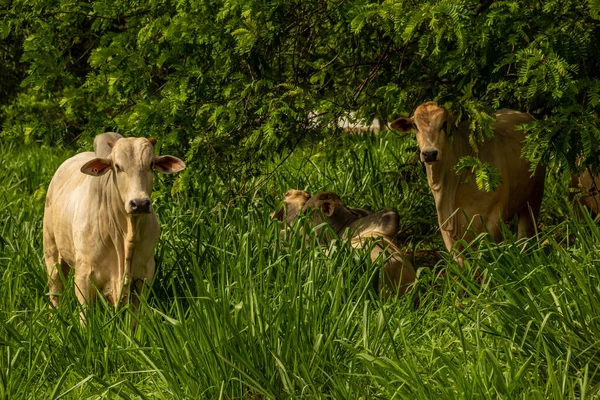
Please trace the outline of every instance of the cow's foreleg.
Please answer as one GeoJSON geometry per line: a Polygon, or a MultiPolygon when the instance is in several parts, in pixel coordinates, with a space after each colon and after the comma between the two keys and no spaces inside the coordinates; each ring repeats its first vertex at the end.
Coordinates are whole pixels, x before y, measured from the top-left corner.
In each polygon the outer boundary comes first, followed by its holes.
{"type": "Polygon", "coordinates": [[[132,263],[135,251],[135,247],[139,240],[140,236],[138,231],[139,223],[139,217],[133,216],[129,216],[127,219],[127,232],[125,240],[125,257],[124,261],[123,274],[121,279],[121,283],[118,294],[115,298],[115,307],[117,307],[121,304],[125,304],[129,298],[133,278],[132,269],[132,263]]]}
{"type": "Polygon", "coordinates": [[[85,312],[89,303],[94,299],[94,292],[92,292],[92,288],[90,280],[91,274],[91,264],[83,262],[76,262],[77,266],[75,270],[75,275],[74,279],[75,283],[75,293],[81,307],[80,318],[82,325],[86,324],[85,312]]]}
{"type": "Polygon", "coordinates": [[[132,283],[134,291],[131,297],[131,302],[132,306],[133,316],[132,330],[135,331],[137,324],[138,315],[139,313],[140,297],[146,296],[152,282],[154,276],[155,270],[155,260],[153,256],[148,262],[141,274],[138,272],[135,273],[136,276],[133,283],[132,283]]]}
{"type": "Polygon", "coordinates": [[[131,288],[132,280],[132,261],[134,254],[134,248],[135,242],[130,241],[129,233],[125,243],[125,251],[124,270],[122,275],[118,294],[114,300],[114,305],[117,309],[121,304],[126,304],[128,300],[131,288]]]}
{"type": "Polygon", "coordinates": [[[464,263],[464,258],[462,254],[464,247],[460,244],[455,244],[455,239],[453,238],[452,233],[446,230],[442,229],[441,230],[442,237],[447,250],[453,257],[456,262],[462,267],[464,263]]]}

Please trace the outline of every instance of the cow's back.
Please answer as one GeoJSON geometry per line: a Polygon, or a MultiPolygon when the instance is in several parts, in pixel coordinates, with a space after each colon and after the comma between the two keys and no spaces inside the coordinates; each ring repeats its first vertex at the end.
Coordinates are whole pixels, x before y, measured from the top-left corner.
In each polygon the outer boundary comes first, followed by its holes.
{"type": "Polygon", "coordinates": [[[112,145],[119,139],[124,137],[118,133],[112,132],[106,132],[96,136],[93,143],[94,151],[97,157],[101,157],[106,158],[111,154],[112,150],[112,145]]]}
{"type": "MultiPolygon", "coordinates": [[[[518,126],[532,121],[532,117],[528,114],[513,110],[506,109],[498,111],[493,127],[494,131],[494,137],[482,145],[480,159],[497,168],[501,174],[502,182],[498,189],[501,193],[499,201],[503,202],[505,213],[510,214],[519,211],[530,197],[535,189],[535,179],[530,170],[530,163],[522,157],[521,153],[524,146],[525,134],[518,126]]],[[[539,173],[543,173],[541,167],[539,173]]]]}

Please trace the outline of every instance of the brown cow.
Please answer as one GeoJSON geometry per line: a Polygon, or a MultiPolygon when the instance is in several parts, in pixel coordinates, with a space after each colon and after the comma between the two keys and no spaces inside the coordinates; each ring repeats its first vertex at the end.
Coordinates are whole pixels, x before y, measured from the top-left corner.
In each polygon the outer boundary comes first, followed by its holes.
{"type": "MultiPolygon", "coordinates": [[[[535,231],[534,218],[538,217],[542,200],[545,172],[542,167],[538,167],[532,177],[529,162],[521,158],[521,152],[526,134],[516,126],[532,121],[531,116],[514,110],[498,110],[493,126],[494,136],[483,143],[479,145],[478,159],[495,167],[499,171],[502,181],[493,192],[480,191],[473,179],[467,180],[468,172],[455,173],[454,168],[461,157],[474,154],[469,144],[469,133],[468,122],[462,122],[450,136],[454,119],[448,110],[434,102],[428,102],[417,107],[412,118],[400,118],[392,122],[391,127],[400,132],[407,132],[415,129],[419,148],[421,161],[425,163],[429,185],[435,200],[439,224],[446,248],[450,251],[456,241],[463,238],[470,240],[487,229],[494,241],[501,241],[501,221],[508,222],[514,215],[518,216],[518,237],[532,237],[535,231]]],[[[463,262],[459,256],[458,261],[463,262]]]]}
{"type": "MultiPolygon", "coordinates": [[[[44,216],[43,233],[44,253],[49,281],[50,299],[56,307],[64,287],[63,278],[68,275],[69,267],[73,268],[75,274],[76,296],[81,304],[85,305],[94,299],[97,290],[116,306],[126,301],[132,288],[139,293],[144,284],[152,280],[155,268],[153,254],[160,231],[158,221],[150,200],[154,170],[169,174],[184,170],[185,164],[174,156],[155,156],[154,151],[155,139],[137,138],[118,138],[114,141],[105,141],[112,149],[108,157],[97,157],[91,152],[80,153],[67,160],[58,168],[48,188],[44,216]]],[[[135,295],[133,299],[134,310],[138,307],[135,295]]]]}
{"type": "MultiPolygon", "coordinates": [[[[398,230],[399,217],[397,213],[388,209],[361,217],[344,205],[335,192],[322,192],[310,198],[304,205],[304,212],[312,212],[312,224],[316,227],[326,222],[339,237],[344,237],[349,234],[352,247],[359,249],[371,248],[370,256],[373,262],[379,259],[385,260],[383,271],[383,279],[379,279],[379,291],[387,296],[394,294],[399,295],[404,294],[415,280],[415,272],[413,266],[397,247],[394,238],[398,230]],[[380,241],[373,245],[371,239],[377,239],[380,241]]],[[[321,230],[316,233],[327,242],[331,239],[329,232],[321,230]]]]}

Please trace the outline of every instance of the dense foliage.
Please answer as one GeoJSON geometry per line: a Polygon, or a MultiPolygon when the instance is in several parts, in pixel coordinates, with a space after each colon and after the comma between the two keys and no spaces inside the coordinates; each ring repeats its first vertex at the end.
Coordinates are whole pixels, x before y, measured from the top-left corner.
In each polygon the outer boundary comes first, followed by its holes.
{"type": "MultiPolygon", "coordinates": [[[[597,116],[600,106],[599,1],[388,0],[375,2],[366,0],[307,1],[295,0],[231,0],[149,1],[3,0],[1,8],[0,36],[20,43],[9,63],[20,57],[28,75],[3,111],[3,136],[71,143],[78,138],[84,146],[97,133],[113,129],[124,134],[161,137],[163,146],[187,152],[187,161],[196,166],[209,166],[233,183],[244,184],[248,176],[264,172],[264,160],[292,149],[304,138],[335,132],[335,119],[344,114],[369,122],[375,116],[384,121],[410,111],[420,102],[433,99],[449,105],[460,118],[470,118],[475,131],[473,146],[488,133],[491,109],[506,107],[529,111],[536,117],[525,152],[528,158],[568,171],[580,150],[593,162],[600,144],[597,116]]],[[[465,167],[478,167],[475,159],[465,167]]]]}

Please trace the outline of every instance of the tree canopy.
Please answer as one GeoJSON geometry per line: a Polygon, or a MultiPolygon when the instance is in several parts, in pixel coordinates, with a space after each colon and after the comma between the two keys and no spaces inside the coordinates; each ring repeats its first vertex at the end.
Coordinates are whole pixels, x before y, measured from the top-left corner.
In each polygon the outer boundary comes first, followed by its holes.
{"type": "Polygon", "coordinates": [[[469,118],[474,129],[472,145],[489,134],[492,110],[505,107],[530,112],[537,120],[528,127],[529,134],[524,153],[535,164],[539,161],[559,171],[575,170],[578,154],[598,165],[600,90],[600,1],[530,0],[511,1],[477,0],[316,0],[156,0],[146,1],[4,0],[1,5],[0,48],[4,83],[0,88],[4,137],[60,143],[87,142],[99,132],[114,130],[126,135],[159,137],[164,148],[185,151],[189,164],[210,167],[227,179],[255,175],[274,154],[286,154],[305,139],[336,133],[336,119],[347,114],[365,122],[379,117],[383,122],[411,112],[419,103],[433,99],[450,107],[459,119],[469,118]]]}

